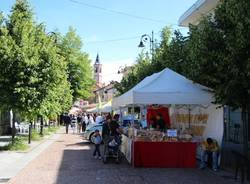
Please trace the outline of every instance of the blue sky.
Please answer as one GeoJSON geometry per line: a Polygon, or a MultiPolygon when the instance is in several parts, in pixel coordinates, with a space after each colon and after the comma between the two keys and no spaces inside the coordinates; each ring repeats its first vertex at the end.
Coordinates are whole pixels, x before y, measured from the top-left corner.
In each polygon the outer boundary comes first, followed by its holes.
{"type": "MultiPolygon", "coordinates": [[[[46,23],[48,32],[57,29],[62,33],[66,33],[69,26],[73,26],[77,30],[77,34],[81,37],[84,44],[83,50],[89,53],[91,59],[94,60],[98,51],[101,61],[104,66],[104,81],[107,82],[115,77],[119,66],[129,65],[135,60],[140,50],[138,47],[141,35],[146,34],[150,34],[153,29],[155,37],[159,39],[160,31],[165,25],[171,25],[173,29],[177,28],[178,21],[179,17],[197,0],[128,0],[124,1],[120,0],[30,0],[31,5],[34,10],[37,21],[46,23]],[[114,13],[114,11],[122,12],[133,16],[128,16],[117,13],[114,13]]],[[[5,14],[9,14],[10,9],[16,0],[1,0],[0,8],[5,14]]],[[[187,30],[182,28],[180,29],[184,32],[187,30]]]]}

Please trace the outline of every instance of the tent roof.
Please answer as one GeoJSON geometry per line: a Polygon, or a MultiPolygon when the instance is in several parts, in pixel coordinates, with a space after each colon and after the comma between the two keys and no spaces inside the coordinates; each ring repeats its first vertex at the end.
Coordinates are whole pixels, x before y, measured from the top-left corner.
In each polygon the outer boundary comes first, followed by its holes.
{"type": "Polygon", "coordinates": [[[111,104],[111,100],[107,102],[103,102],[105,103],[100,106],[102,107],[97,107],[90,109],[87,110],[87,112],[94,112],[92,113],[97,112],[104,112],[102,113],[106,112],[104,113],[111,112],[112,111],[111,104]]]}
{"type": "Polygon", "coordinates": [[[139,83],[134,87],[127,92],[120,96],[114,99],[112,104],[114,108],[121,106],[125,106],[131,104],[210,104],[213,100],[213,96],[211,92],[209,92],[209,88],[203,86],[196,83],[175,72],[168,68],[167,68],[159,72],[145,78],[139,83]]]}

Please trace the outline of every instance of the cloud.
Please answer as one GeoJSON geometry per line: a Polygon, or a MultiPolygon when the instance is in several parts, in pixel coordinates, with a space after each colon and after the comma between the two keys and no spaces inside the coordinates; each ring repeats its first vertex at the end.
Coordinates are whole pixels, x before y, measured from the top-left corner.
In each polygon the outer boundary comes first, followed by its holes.
{"type": "Polygon", "coordinates": [[[106,61],[104,60],[100,63],[102,63],[102,82],[104,82],[106,84],[113,80],[114,81],[118,81],[118,82],[122,79],[122,75],[117,73],[120,67],[129,66],[130,66],[134,63],[134,59],[127,58],[129,59],[116,60],[106,61]]]}
{"type": "Polygon", "coordinates": [[[99,41],[99,39],[97,35],[92,35],[84,41],[87,43],[90,42],[94,42],[99,41]]]}

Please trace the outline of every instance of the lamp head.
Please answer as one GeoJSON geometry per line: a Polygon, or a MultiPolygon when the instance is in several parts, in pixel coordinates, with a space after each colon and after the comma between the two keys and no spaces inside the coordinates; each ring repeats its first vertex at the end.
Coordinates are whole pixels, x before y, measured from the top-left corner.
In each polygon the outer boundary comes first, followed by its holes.
{"type": "Polygon", "coordinates": [[[137,46],[141,48],[146,46],[144,44],[143,42],[144,41],[140,41],[139,45],[137,46]]]}

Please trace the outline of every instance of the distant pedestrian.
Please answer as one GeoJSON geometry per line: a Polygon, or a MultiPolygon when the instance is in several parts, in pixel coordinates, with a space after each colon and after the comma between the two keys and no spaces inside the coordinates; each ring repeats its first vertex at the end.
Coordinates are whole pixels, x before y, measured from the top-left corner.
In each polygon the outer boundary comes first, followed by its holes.
{"type": "Polygon", "coordinates": [[[95,130],[94,139],[95,149],[93,155],[96,159],[97,158],[101,159],[100,147],[102,140],[101,136],[98,129],[95,130]],[[98,153],[98,157],[97,155],[98,153]]]}
{"type": "Polygon", "coordinates": [[[95,117],[95,122],[96,124],[100,124],[103,123],[103,116],[102,118],[101,114],[98,114],[96,118],[95,117]]]}
{"type": "Polygon", "coordinates": [[[76,131],[77,125],[77,117],[75,115],[71,115],[71,127],[73,131],[73,135],[76,131]]]}
{"type": "Polygon", "coordinates": [[[82,115],[82,123],[81,121],[82,127],[82,132],[85,132],[86,128],[86,121],[85,123],[86,120],[84,115],[82,115]]]}
{"type": "Polygon", "coordinates": [[[77,117],[77,127],[78,133],[81,133],[82,127],[82,116],[79,114],[77,117]]]}
{"type": "Polygon", "coordinates": [[[95,122],[93,117],[90,113],[88,120],[89,118],[89,124],[94,124],[95,122]]]}
{"type": "Polygon", "coordinates": [[[86,126],[89,125],[89,120],[87,114],[84,114],[84,118],[86,126]]]}
{"type": "Polygon", "coordinates": [[[63,119],[64,119],[64,121],[66,129],[66,134],[68,134],[68,129],[71,122],[71,119],[69,115],[67,114],[66,114],[63,119]]]}

